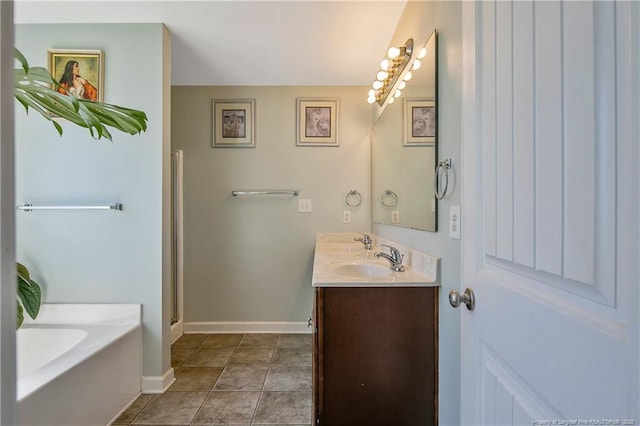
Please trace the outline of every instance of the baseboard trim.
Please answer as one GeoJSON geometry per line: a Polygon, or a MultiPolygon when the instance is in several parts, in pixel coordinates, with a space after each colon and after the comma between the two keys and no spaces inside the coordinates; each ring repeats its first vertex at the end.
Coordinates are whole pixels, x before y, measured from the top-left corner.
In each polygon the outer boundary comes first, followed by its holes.
{"type": "Polygon", "coordinates": [[[202,333],[206,334],[219,333],[280,333],[303,334],[311,334],[312,330],[308,326],[307,322],[221,322],[214,321],[210,322],[185,322],[183,325],[183,333],[190,334],[202,333]]]}
{"type": "Polygon", "coordinates": [[[162,394],[175,382],[174,371],[172,367],[162,376],[143,376],[141,382],[141,394],[162,394]]]}
{"type": "Polygon", "coordinates": [[[176,323],[171,325],[170,330],[170,342],[173,343],[180,337],[181,337],[184,331],[183,330],[183,322],[184,321],[180,320],[176,323]]]}

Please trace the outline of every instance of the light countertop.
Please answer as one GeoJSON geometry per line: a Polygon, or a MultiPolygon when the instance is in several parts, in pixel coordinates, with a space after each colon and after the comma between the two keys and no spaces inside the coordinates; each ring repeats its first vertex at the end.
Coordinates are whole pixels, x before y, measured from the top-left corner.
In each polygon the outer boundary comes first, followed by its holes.
{"type": "Polygon", "coordinates": [[[358,233],[317,233],[316,238],[312,283],[313,287],[386,287],[391,286],[414,287],[432,287],[439,286],[439,271],[440,259],[401,246],[380,238],[372,234],[373,246],[372,250],[366,250],[362,242],[353,241],[358,233]],[[390,262],[383,258],[376,258],[373,253],[380,252],[389,253],[388,249],[380,245],[385,244],[394,246],[404,255],[403,264],[407,270],[400,272],[395,272],[390,267],[390,262]]]}

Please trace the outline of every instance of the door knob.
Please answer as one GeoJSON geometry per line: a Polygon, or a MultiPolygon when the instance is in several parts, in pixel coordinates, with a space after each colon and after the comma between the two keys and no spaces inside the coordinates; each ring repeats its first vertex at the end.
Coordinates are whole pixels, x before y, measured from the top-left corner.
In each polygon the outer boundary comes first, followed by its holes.
{"type": "Polygon", "coordinates": [[[464,303],[469,311],[473,311],[475,307],[475,297],[473,292],[470,288],[466,288],[464,294],[460,295],[457,290],[452,290],[449,294],[449,301],[452,307],[456,308],[462,303],[464,303]]]}

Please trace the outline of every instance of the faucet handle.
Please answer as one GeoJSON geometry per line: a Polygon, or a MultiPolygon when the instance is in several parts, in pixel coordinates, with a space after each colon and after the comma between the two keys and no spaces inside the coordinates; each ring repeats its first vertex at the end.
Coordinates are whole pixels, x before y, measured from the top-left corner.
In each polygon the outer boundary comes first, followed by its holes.
{"type": "MultiPolygon", "coordinates": [[[[370,241],[370,239],[371,239],[369,235],[365,233],[359,233],[359,235],[362,235],[364,241],[370,241]]],[[[356,237],[354,237],[354,240],[359,241],[361,240],[356,237]]]]}
{"type": "Polygon", "coordinates": [[[390,245],[384,244],[380,245],[389,248],[391,253],[391,257],[393,261],[399,264],[402,263],[404,257],[397,248],[390,245]]]}
{"type": "Polygon", "coordinates": [[[372,248],[372,241],[371,237],[367,234],[366,233],[362,233],[360,234],[364,237],[360,238],[358,237],[354,237],[354,241],[358,241],[362,242],[367,250],[371,250],[372,248]]]}

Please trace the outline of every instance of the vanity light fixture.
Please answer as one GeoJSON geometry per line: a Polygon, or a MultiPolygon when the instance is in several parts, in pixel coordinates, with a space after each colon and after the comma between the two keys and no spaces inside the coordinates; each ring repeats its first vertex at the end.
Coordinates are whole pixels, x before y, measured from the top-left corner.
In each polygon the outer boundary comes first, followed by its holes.
{"type": "MultiPolygon", "coordinates": [[[[380,62],[380,69],[376,75],[376,80],[373,82],[372,87],[369,91],[367,101],[370,104],[377,103],[382,106],[386,103],[392,103],[394,99],[400,96],[405,85],[404,81],[411,79],[411,74],[408,70],[403,76],[404,72],[411,60],[413,51],[413,39],[409,38],[403,47],[390,47],[385,58],[380,62]]],[[[420,66],[418,60],[417,67],[415,62],[411,69],[416,69],[420,66]]]]}

